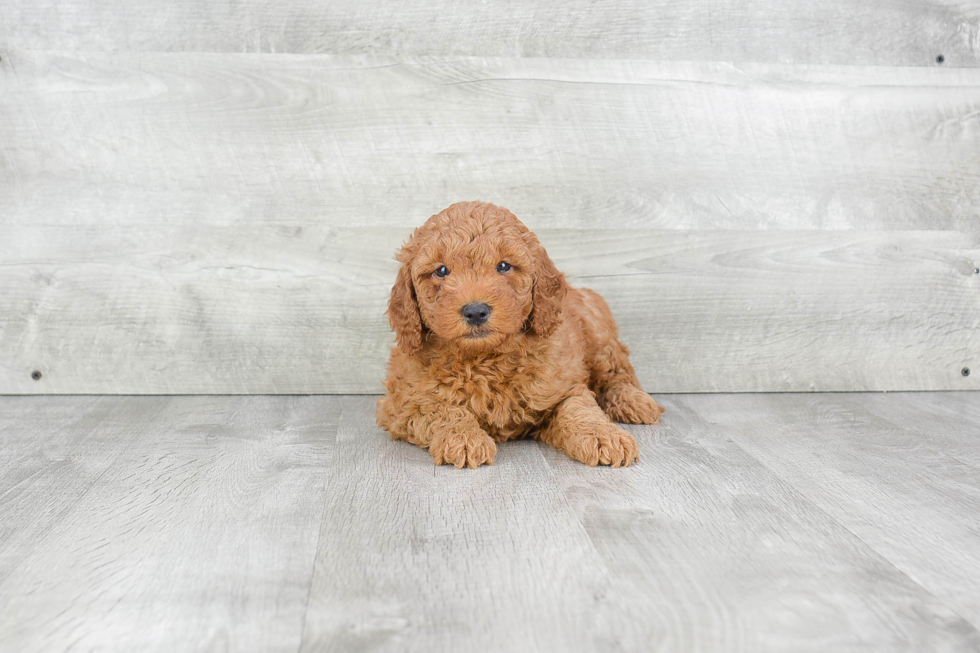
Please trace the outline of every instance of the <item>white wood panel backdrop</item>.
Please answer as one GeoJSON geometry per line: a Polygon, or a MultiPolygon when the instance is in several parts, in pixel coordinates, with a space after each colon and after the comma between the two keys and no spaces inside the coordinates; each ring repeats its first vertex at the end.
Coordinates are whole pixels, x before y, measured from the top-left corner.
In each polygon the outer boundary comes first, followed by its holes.
{"type": "MultiPolygon", "coordinates": [[[[4,354],[0,372],[11,392],[297,393],[314,392],[378,392],[391,336],[382,315],[396,264],[386,256],[404,235],[400,229],[273,225],[211,226],[147,224],[106,230],[98,226],[19,227],[4,246],[7,311],[3,321],[4,354]],[[29,376],[35,368],[43,373],[39,382],[29,376]]],[[[599,290],[611,303],[646,388],[655,392],[873,389],[978,388],[980,373],[963,378],[961,368],[975,364],[980,326],[980,279],[972,266],[980,257],[980,242],[959,232],[775,231],[771,232],[591,230],[540,230],[560,268],[573,272],[572,282],[599,290]]]]}
{"type": "Polygon", "coordinates": [[[975,66],[980,62],[980,3],[975,0],[822,0],[816,3],[793,0],[497,0],[482,2],[427,0],[396,4],[379,0],[294,0],[290,3],[182,0],[132,2],[125,0],[5,0],[0,5],[0,43],[11,49],[40,49],[362,54],[456,56],[460,55],[746,61],[891,65],[935,65],[938,54],[944,55],[944,65],[975,66]]]}
{"type": "Polygon", "coordinates": [[[259,4],[241,13],[202,13],[185,2],[134,9],[108,2],[61,5],[13,1],[0,7],[0,392],[133,393],[378,392],[390,338],[382,312],[396,266],[390,256],[415,225],[454,200],[481,198],[508,206],[537,231],[573,282],[595,288],[610,299],[645,384],[652,392],[825,390],[978,389],[980,361],[980,75],[977,4],[785,7],[730,3],[731,29],[694,30],[709,16],[696,2],[688,16],[618,3],[609,23],[584,9],[576,24],[551,20],[558,4],[510,7],[514,23],[446,9],[455,19],[422,36],[438,1],[393,18],[342,2],[299,5],[270,22],[259,4]],[[313,27],[325,10],[351,18],[313,27]],[[657,29],[677,35],[670,48],[656,41],[657,29]],[[921,60],[944,51],[947,63],[921,60]],[[237,50],[301,54],[236,54],[237,50]]]}
{"type": "Polygon", "coordinates": [[[6,223],[287,222],[399,226],[408,229],[455,200],[480,198],[508,206],[533,226],[761,229],[977,229],[980,161],[980,70],[942,69],[475,58],[405,64],[387,58],[277,55],[16,53],[3,57],[4,96],[0,103],[6,223]]]}

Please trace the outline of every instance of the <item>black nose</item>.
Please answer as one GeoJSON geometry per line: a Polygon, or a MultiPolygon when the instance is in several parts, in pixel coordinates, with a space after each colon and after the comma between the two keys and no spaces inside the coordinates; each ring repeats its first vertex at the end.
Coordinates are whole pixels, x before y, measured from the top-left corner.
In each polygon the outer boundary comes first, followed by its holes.
{"type": "Polygon", "coordinates": [[[471,302],[463,307],[461,312],[468,323],[475,326],[479,326],[486,322],[491,311],[491,307],[487,303],[471,302]]]}

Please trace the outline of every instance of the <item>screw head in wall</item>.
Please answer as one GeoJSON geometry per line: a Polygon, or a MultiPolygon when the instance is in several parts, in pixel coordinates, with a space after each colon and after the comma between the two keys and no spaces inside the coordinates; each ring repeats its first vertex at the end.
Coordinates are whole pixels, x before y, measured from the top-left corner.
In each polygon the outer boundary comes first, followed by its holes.
{"type": "Polygon", "coordinates": [[[42,378],[42,374],[39,370],[34,370],[31,374],[31,378],[36,381],[40,380],[42,378]]]}
{"type": "Polygon", "coordinates": [[[971,371],[969,367],[964,367],[961,371],[962,377],[966,377],[970,376],[971,371]]]}

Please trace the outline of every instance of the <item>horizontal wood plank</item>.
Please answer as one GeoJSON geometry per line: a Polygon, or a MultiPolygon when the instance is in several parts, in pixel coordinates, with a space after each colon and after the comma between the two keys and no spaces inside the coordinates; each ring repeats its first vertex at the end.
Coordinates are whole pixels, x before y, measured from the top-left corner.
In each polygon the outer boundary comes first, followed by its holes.
{"type": "MultiPolygon", "coordinates": [[[[7,308],[0,316],[0,393],[378,393],[392,337],[383,314],[397,267],[391,256],[407,230],[261,225],[139,225],[127,228],[18,226],[0,246],[0,290],[7,308]]],[[[980,275],[974,273],[980,257],[980,240],[957,232],[683,232],[671,230],[542,230],[538,234],[572,284],[599,290],[610,302],[643,383],[649,392],[980,389],[980,374],[961,375],[963,367],[980,368],[980,275]]]]}
{"type": "Polygon", "coordinates": [[[539,0],[469,3],[435,0],[398,5],[350,0],[300,0],[284,5],[272,3],[238,3],[233,0],[146,2],[136,5],[120,0],[6,0],[0,7],[0,45],[11,48],[128,51],[189,51],[327,53],[378,53],[401,56],[423,55],[443,57],[464,55],[754,61],[891,65],[936,65],[936,56],[944,54],[944,65],[976,66],[980,61],[980,5],[975,1],[850,2],[846,0],[800,3],[793,0],[706,0],[633,2],[570,0],[561,3],[539,0]]]}
{"type": "Polygon", "coordinates": [[[2,57],[0,166],[6,179],[0,187],[0,225],[28,224],[241,223],[261,222],[408,227],[456,201],[479,198],[506,206],[535,227],[724,229],[977,229],[980,93],[979,70],[540,59],[465,58],[433,61],[400,61],[385,57],[205,54],[84,54],[18,51],[2,57]]]}

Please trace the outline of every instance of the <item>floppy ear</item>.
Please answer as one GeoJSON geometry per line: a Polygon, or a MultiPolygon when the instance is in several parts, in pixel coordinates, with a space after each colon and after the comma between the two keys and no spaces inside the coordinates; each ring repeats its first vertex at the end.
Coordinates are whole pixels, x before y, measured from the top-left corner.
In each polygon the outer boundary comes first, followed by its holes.
{"type": "Polygon", "coordinates": [[[411,278],[410,265],[404,262],[397,275],[396,280],[391,292],[387,313],[391,327],[395,333],[398,346],[405,352],[409,354],[415,354],[422,346],[422,323],[414,288],[411,278]]]}
{"type": "Polygon", "coordinates": [[[532,311],[530,317],[530,326],[534,333],[542,337],[549,337],[562,322],[562,304],[569,287],[563,275],[557,269],[555,265],[537,239],[533,234],[528,233],[529,239],[534,255],[534,277],[532,293],[532,311]]]}

